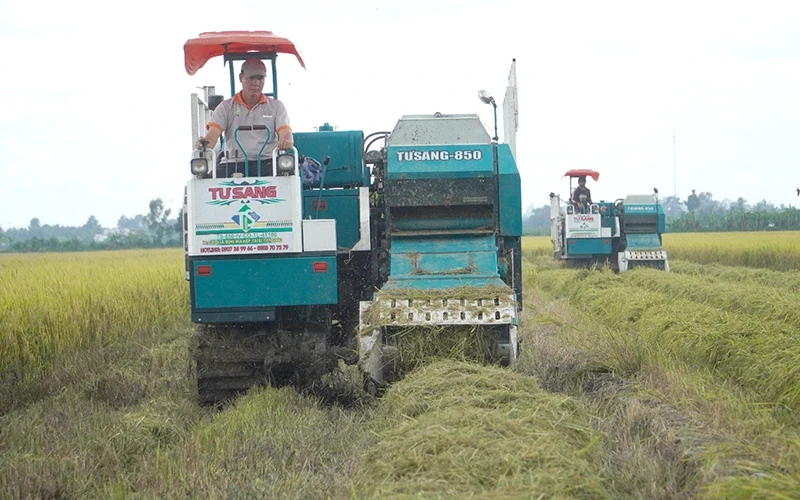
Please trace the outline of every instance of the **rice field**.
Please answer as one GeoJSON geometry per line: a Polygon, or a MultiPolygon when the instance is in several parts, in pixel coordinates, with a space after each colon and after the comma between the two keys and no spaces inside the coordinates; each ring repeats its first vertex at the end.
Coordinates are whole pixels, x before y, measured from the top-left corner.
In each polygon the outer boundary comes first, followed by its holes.
{"type": "Polygon", "coordinates": [[[671,258],[707,264],[719,264],[786,271],[800,270],[800,231],[777,231],[776,232],[693,233],[665,234],[663,240],[671,258]]]}
{"type": "Polygon", "coordinates": [[[48,255],[0,255],[0,498],[465,498],[767,498],[800,499],[800,314],[797,310],[800,273],[783,263],[798,260],[797,233],[740,234],[665,235],[672,273],[640,268],[623,274],[562,268],[552,259],[549,237],[524,238],[523,358],[513,370],[483,366],[437,350],[379,400],[361,393],[357,372],[345,367],[335,381],[353,392],[355,403],[332,402],[286,388],[258,388],[223,411],[196,406],[188,355],[188,292],[180,249],[48,255]]]}
{"type": "MultiPolygon", "coordinates": [[[[800,271],[800,231],[775,231],[771,232],[686,233],[667,233],[663,235],[663,242],[670,259],[690,261],[703,264],[714,264],[731,266],[770,269],[780,271],[800,271]]],[[[552,244],[549,236],[523,237],[523,250],[528,257],[552,254],[552,244]]]]}
{"type": "Polygon", "coordinates": [[[182,252],[173,250],[141,251],[128,250],[116,252],[64,253],[56,254],[0,254],[0,373],[11,371],[19,373],[48,369],[53,361],[70,352],[95,343],[112,343],[121,337],[134,337],[143,333],[186,325],[188,310],[188,287],[181,273],[183,262],[182,252]]]}

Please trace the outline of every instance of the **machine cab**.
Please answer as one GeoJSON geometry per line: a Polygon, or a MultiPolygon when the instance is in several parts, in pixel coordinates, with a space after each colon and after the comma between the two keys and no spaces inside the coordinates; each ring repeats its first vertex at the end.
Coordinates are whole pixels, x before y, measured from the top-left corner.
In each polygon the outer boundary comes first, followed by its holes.
{"type": "Polygon", "coordinates": [[[599,177],[599,172],[586,169],[577,169],[567,171],[563,177],[569,177],[569,197],[566,209],[566,214],[598,214],[600,208],[597,203],[591,203],[591,198],[584,194],[576,194],[576,190],[580,189],[580,181],[590,177],[596,182],[599,177]]]}

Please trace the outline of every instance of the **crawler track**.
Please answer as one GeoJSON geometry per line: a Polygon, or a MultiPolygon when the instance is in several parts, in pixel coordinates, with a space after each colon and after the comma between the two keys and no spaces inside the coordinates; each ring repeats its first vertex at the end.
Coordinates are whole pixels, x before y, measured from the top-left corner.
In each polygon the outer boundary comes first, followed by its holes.
{"type": "Polygon", "coordinates": [[[270,384],[276,386],[292,385],[301,391],[336,367],[336,359],[327,345],[327,332],[326,328],[292,330],[280,329],[273,325],[239,326],[197,325],[190,346],[190,351],[195,364],[197,399],[200,404],[209,405],[229,401],[253,387],[270,384]]]}

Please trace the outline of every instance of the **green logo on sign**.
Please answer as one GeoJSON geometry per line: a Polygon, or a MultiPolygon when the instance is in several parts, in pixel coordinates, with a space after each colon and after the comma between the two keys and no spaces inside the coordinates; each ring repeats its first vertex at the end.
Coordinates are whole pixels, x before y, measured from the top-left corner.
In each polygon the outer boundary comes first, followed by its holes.
{"type": "Polygon", "coordinates": [[[249,206],[245,204],[239,211],[240,212],[236,214],[231,218],[235,223],[239,225],[243,232],[248,232],[254,223],[258,221],[261,217],[253,210],[251,210],[249,206]]]}

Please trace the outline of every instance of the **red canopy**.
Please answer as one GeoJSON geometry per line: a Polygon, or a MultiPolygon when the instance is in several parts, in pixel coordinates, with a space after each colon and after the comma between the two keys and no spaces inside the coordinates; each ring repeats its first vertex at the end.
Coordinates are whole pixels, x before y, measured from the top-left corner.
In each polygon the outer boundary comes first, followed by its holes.
{"type": "Polygon", "coordinates": [[[598,180],[600,173],[595,171],[586,169],[574,169],[567,171],[564,175],[564,177],[576,177],[587,176],[591,177],[594,181],[598,180]]]}
{"type": "Polygon", "coordinates": [[[301,66],[305,69],[305,64],[296,47],[290,40],[276,35],[269,31],[224,31],[222,32],[203,32],[196,38],[190,39],[184,44],[185,68],[188,74],[192,75],[202,68],[207,61],[214,57],[229,53],[245,53],[250,51],[287,53],[295,55],[301,66]]]}

